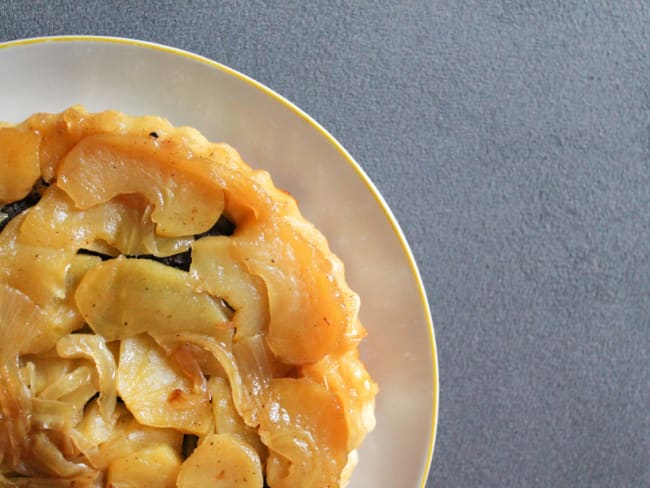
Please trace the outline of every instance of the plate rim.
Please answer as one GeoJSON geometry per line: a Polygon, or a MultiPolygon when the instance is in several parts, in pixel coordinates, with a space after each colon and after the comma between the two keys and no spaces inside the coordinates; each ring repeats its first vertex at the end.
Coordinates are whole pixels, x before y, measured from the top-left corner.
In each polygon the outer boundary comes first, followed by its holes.
{"type": "Polygon", "coordinates": [[[396,218],[381,193],[361,166],[335,137],[311,116],[292,102],[266,85],[243,73],[222,63],[201,55],[182,49],[155,42],[124,37],[91,35],[61,35],[57,36],[41,36],[0,42],[0,50],[17,47],[55,42],[98,42],[127,45],[159,51],[196,61],[235,77],[279,102],[303,119],[327,140],[359,177],[374,198],[391,227],[400,244],[416,283],[427,326],[433,371],[433,383],[432,388],[433,398],[431,428],[429,435],[429,444],[424,466],[423,478],[419,488],[425,488],[431,467],[436,438],[439,413],[439,384],[438,357],[434,326],[429,302],[419,269],[409,244],[396,218]]]}

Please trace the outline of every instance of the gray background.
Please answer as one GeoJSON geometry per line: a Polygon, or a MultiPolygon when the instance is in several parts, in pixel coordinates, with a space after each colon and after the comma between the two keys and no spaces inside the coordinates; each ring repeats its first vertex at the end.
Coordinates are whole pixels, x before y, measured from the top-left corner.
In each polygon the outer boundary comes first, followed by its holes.
{"type": "Polygon", "coordinates": [[[55,34],[95,34],[134,37],[175,46],[218,60],[259,80],[290,99],[330,130],[361,164],[380,189],[402,225],[420,265],[436,325],[441,379],[439,431],[428,487],[574,486],[650,487],[650,42],[650,7],[639,1],[501,1],[285,2],[175,2],[164,0],[135,4],[102,0],[79,5],[61,1],[0,2],[0,40],[55,34]]]}

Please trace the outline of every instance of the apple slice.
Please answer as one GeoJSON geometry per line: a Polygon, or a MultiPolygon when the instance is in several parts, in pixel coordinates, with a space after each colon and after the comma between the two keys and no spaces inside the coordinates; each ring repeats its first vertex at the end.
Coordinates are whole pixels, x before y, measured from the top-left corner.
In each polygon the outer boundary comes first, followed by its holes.
{"type": "Polygon", "coordinates": [[[305,378],[280,378],[271,380],[267,399],[262,410],[259,432],[263,443],[269,447],[266,472],[268,485],[277,488],[318,488],[327,487],[336,488],[340,486],[341,474],[347,463],[348,449],[347,451],[348,433],[344,412],[339,400],[321,385],[305,378]]]}
{"type": "Polygon", "coordinates": [[[156,427],[166,427],[173,428],[185,433],[200,435],[208,433],[212,426],[212,416],[207,393],[194,388],[191,380],[183,375],[181,368],[165,355],[161,347],[148,335],[144,334],[126,339],[121,342],[119,362],[117,373],[117,390],[126,407],[141,424],[156,427]]]}
{"type": "Polygon", "coordinates": [[[97,134],[84,138],[68,153],[58,167],[57,183],[72,199],[78,207],[86,209],[122,194],[141,194],[155,207],[151,215],[158,234],[166,236],[179,236],[199,234],[208,230],[216,223],[224,208],[224,195],[218,179],[213,173],[213,162],[201,159],[187,159],[174,153],[174,144],[136,135],[97,134]]]}
{"type": "Polygon", "coordinates": [[[254,449],[237,437],[227,434],[211,434],[206,436],[188,459],[182,464],[177,481],[177,487],[182,488],[209,487],[220,488],[230,488],[234,487],[247,488],[262,488],[264,484],[260,460],[254,449]]]}
{"type": "Polygon", "coordinates": [[[0,204],[19,200],[28,195],[40,175],[39,151],[40,137],[33,132],[10,127],[0,128],[0,204]]]}
{"type": "Polygon", "coordinates": [[[229,310],[217,299],[196,291],[187,273],[154,261],[145,259],[129,259],[121,257],[103,262],[85,274],[78,286],[75,295],[77,305],[83,317],[94,332],[102,336],[108,341],[130,337],[145,332],[162,335],[183,332],[196,332],[212,336],[220,329],[230,328],[229,310]]]}

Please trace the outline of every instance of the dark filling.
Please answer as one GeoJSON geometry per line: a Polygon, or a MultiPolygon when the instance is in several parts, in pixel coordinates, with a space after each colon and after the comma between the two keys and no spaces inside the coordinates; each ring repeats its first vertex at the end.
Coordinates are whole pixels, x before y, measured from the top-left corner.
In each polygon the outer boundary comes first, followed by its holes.
{"type": "Polygon", "coordinates": [[[130,256],[142,259],[148,259],[159,262],[168,266],[174,267],[174,268],[185,271],[189,271],[191,262],[191,252],[190,250],[177,254],[164,257],[159,257],[152,255],[148,255],[130,256]]]}
{"type": "Polygon", "coordinates": [[[222,214],[218,220],[212,228],[205,232],[197,235],[195,237],[197,240],[203,237],[210,236],[217,236],[221,235],[226,236],[232,236],[236,228],[234,223],[227,218],[222,214]]]}
{"type": "Polygon", "coordinates": [[[190,456],[197,446],[198,442],[198,436],[190,434],[184,434],[183,438],[181,450],[181,455],[184,460],[190,456]]]}
{"type": "Polygon", "coordinates": [[[112,259],[115,257],[110,255],[105,254],[95,251],[82,248],[78,250],[78,254],[80,254],[94,256],[100,257],[103,261],[107,260],[112,259]]]}

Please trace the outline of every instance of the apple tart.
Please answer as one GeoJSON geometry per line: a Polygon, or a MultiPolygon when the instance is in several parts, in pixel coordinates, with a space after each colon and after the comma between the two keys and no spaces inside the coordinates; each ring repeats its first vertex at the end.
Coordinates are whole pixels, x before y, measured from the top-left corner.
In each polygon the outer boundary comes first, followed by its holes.
{"type": "Polygon", "coordinates": [[[325,237],[300,214],[295,199],[274,186],[268,172],[251,169],[230,145],[210,142],[193,128],[177,128],[159,117],[133,117],[114,111],[88,113],[81,107],[73,107],[59,114],[36,114],[19,124],[0,127],[0,402],[0,486],[61,487],[104,486],[330,488],[345,486],[357,461],[357,449],[374,424],[374,401],[377,388],[359,358],[358,347],[366,332],[358,320],[359,298],[346,284],[342,262],[329,250],[325,237]]]}

